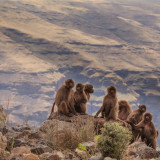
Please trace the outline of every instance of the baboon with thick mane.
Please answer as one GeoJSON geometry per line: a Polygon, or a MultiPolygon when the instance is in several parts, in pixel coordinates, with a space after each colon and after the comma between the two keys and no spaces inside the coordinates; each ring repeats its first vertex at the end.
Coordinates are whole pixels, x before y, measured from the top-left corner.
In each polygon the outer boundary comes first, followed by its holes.
{"type": "Polygon", "coordinates": [[[118,116],[120,120],[126,120],[128,116],[132,111],[132,109],[128,102],[124,100],[121,100],[118,102],[119,106],[119,111],[118,116]]]}
{"type": "Polygon", "coordinates": [[[146,143],[147,145],[153,147],[151,148],[156,149],[157,145],[157,142],[158,132],[155,127],[154,123],[152,122],[153,116],[152,114],[147,112],[147,113],[144,114],[143,120],[136,125],[132,124],[133,130],[140,130],[140,134],[142,141],[146,143]]]}
{"type": "Polygon", "coordinates": [[[54,102],[51,110],[50,115],[50,117],[53,112],[54,112],[54,109],[55,103],[58,109],[58,113],[61,113],[65,115],[70,116],[77,115],[77,114],[74,107],[74,92],[72,88],[76,85],[75,84],[73,80],[74,79],[67,79],[63,85],[59,88],[56,94],[54,102]]]}
{"type": "Polygon", "coordinates": [[[87,106],[86,106],[88,99],[86,94],[84,90],[85,88],[85,87],[82,83],[78,83],[76,86],[76,91],[74,93],[75,109],[76,111],[81,114],[86,114],[87,106]]]}
{"type": "Polygon", "coordinates": [[[98,111],[95,116],[96,117],[98,116],[101,111],[102,115],[104,113],[106,120],[117,120],[118,118],[118,103],[116,93],[117,92],[116,87],[112,86],[111,86],[107,88],[107,94],[103,99],[103,103],[101,107],[98,111]]]}

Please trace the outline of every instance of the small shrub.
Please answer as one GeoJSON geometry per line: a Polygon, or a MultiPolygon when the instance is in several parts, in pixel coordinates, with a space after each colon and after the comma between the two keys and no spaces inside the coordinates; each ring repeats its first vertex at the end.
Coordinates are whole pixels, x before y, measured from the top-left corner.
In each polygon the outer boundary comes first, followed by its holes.
{"type": "Polygon", "coordinates": [[[132,137],[132,133],[127,129],[129,128],[122,127],[120,123],[116,122],[109,122],[105,124],[104,129],[102,129],[102,134],[99,139],[98,137],[98,142],[97,146],[100,151],[104,157],[109,157],[118,159],[118,160],[122,158],[124,153],[126,149],[128,144],[130,141],[132,137]]]}
{"type": "Polygon", "coordinates": [[[79,149],[83,151],[86,151],[86,146],[80,143],[79,142],[78,147],[79,149]]]}

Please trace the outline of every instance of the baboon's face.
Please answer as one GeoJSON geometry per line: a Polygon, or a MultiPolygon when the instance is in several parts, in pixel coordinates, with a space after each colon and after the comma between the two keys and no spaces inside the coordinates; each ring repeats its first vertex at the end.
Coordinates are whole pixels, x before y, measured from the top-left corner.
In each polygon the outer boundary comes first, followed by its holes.
{"type": "Polygon", "coordinates": [[[151,113],[146,113],[144,116],[145,123],[146,122],[151,122],[152,121],[152,117],[153,117],[151,113]]]}
{"type": "Polygon", "coordinates": [[[83,91],[84,87],[84,85],[80,83],[79,82],[76,86],[76,90],[80,92],[81,91],[83,91]]]}
{"type": "Polygon", "coordinates": [[[94,92],[93,85],[89,84],[86,84],[85,87],[85,91],[89,93],[93,93],[94,92]]]}
{"type": "Polygon", "coordinates": [[[144,105],[139,105],[139,109],[141,113],[144,113],[146,110],[146,106],[144,105]]]}
{"type": "Polygon", "coordinates": [[[110,95],[114,97],[116,96],[116,88],[113,86],[112,86],[108,88],[108,91],[109,95],[110,95]]]}
{"type": "Polygon", "coordinates": [[[65,82],[66,86],[69,88],[73,88],[75,85],[73,80],[71,79],[67,79],[65,82]]]}

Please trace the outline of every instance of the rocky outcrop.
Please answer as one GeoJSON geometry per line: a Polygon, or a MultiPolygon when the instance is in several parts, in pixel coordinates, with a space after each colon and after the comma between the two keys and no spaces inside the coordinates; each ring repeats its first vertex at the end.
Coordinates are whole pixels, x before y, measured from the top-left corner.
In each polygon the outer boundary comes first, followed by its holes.
{"type": "MultiPolygon", "coordinates": [[[[57,140],[61,145],[65,145],[62,143],[67,143],[71,146],[70,141],[72,139],[76,140],[82,137],[77,137],[76,132],[77,128],[82,126],[86,126],[82,129],[89,129],[89,137],[92,133],[89,127],[93,124],[93,130],[98,130],[97,134],[103,126],[106,121],[101,118],[94,118],[89,115],[81,115],[69,117],[62,115],[58,115],[58,116],[54,113],[52,118],[42,123],[40,127],[35,129],[31,129],[28,125],[20,125],[16,126],[9,130],[8,128],[6,132],[0,131],[0,156],[2,160],[61,160],[86,160],[84,159],[93,160],[113,160],[109,157],[102,157],[101,153],[97,150],[96,145],[96,140],[83,142],[82,141],[77,145],[72,144],[74,147],[71,149],[64,152],[60,151],[57,146],[57,140]],[[84,125],[87,124],[87,126],[84,125]]],[[[160,157],[160,151],[156,151],[151,148],[147,146],[142,142],[136,142],[129,146],[129,151],[126,155],[126,157],[131,157],[134,159],[148,159],[160,157]]],[[[84,134],[83,136],[88,136],[87,130],[83,130],[84,134]]]]}
{"type": "Polygon", "coordinates": [[[153,148],[149,147],[143,142],[136,142],[132,144],[129,146],[130,153],[129,151],[128,155],[130,155],[136,158],[141,159],[149,159],[156,158],[160,157],[160,151],[154,150],[153,148]]]}

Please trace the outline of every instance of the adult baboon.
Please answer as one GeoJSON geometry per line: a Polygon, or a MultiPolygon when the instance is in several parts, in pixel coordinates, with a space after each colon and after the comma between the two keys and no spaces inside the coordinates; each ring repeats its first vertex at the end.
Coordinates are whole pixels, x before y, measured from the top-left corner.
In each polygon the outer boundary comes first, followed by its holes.
{"type": "Polygon", "coordinates": [[[76,86],[76,91],[74,93],[75,106],[75,110],[79,113],[82,114],[86,114],[87,106],[86,106],[88,99],[86,94],[84,90],[85,88],[85,87],[82,83],[78,83],[76,86]]]}
{"type": "MultiPolygon", "coordinates": [[[[144,105],[139,105],[139,108],[130,113],[128,117],[127,118],[127,123],[132,124],[130,125],[134,124],[135,125],[139,123],[143,118],[144,114],[146,110],[146,106],[144,105]]],[[[138,130],[133,130],[132,133],[133,133],[133,137],[131,143],[133,143],[138,137],[139,139],[140,134],[140,131],[138,130]]]]}
{"type": "Polygon", "coordinates": [[[89,102],[90,97],[90,94],[94,93],[94,90],[93,85],[89,84],[85,84],[85,89],[84,90],[87,96],[89,102]]]}
{"type": "Polygon", "coordinates": [[[153,147],[151,148],[156,149],[157,145],[157,142],[158,132],[155,127],[154,123],[152,122],[153,116],[151,113],[145,113],[142,121],[140,122],[136,125],[132,124],[134,123],[131,124],[133,128],[133,130],[138,131],[140,130],[140,134],[142,141],[144,141],[147,145],[153,147]]]}
{"type": "Polygon", "coordinates": [[[67,79],[63,85],[59,88],[56,94],[56,95],[51,111],[50,116],[54,111],[54,107],[56,103],[58,109],[58,113],[61,113],[66,115],[69,116],[77,115],[77,114],[74,107],[74,92],[72,88],[75,86],[73,85],[75,85],[73,80],[71,79],[67,79]]]}
{"type": "Polygon", "coordinates": [[[111,86],[107,88],[107,95],[104,97],[102,106],[101,107],[96,114],[95,116],[96,118],[99,114],[100,112],[102,113],[103,111],[106,119],[107,120],[117,120],[118,118],[118,103],[116,93],[117,89],[116,91],[116,87],[112,86],[111,86]]]}
{"type": "Polygon", "coordinates": [[[126,120],[128,116],[132,111],[132,109],[128,102],[124,100],[122,100],[118,102],[119,106],[119,111],[118,116],[120,120],[126,120]]]}

